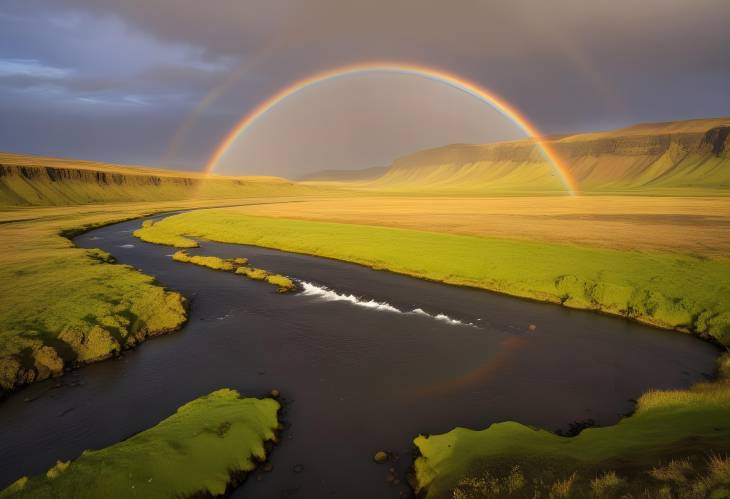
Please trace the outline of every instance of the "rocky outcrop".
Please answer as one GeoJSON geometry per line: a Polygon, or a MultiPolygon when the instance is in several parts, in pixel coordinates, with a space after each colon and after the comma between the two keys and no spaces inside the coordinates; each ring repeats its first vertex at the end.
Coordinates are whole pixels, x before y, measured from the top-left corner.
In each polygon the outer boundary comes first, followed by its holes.
{"type": "Polygon", "coordinates": [[[702,140],[700,147],[702,151],[710,152],[716,156],[726,158],[730,158],[730,125],[726,126],[720,126],[712,128],[706,132],[702,140]]]}

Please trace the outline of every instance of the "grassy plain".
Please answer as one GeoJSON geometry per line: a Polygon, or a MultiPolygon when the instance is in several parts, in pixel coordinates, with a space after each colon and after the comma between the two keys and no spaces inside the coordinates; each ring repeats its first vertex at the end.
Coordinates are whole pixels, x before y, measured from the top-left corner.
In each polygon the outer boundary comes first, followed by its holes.
{"type": "Polygon", "coordinates": [[[103,449],[86,451],[76,460],[58,463],[45,474],[29,478],[23,477],[0,493],[0,498],[114,498],[206,497],[221,496],[266,457],[265,442],[275,441],[278,419],[279,403],[272,399],[241,398],[237,391],[222,389],[183,405],[172,415],[155,426],[128,439],[103,449]]]}
{"type": "MultiPolygon", "coordinates": [[[[451,284],[464,285],[580,308],[593,309],[624,316],[654,325],[710,335],[726,345],[730,345],[730,260],[654,251],[631,251],[538,241],[467,236],[438,232],[353,224],[322,222],[253,216],[244,207],[195,211],[169,217],[136,232],[145,241],[173,244],[191,236],[229,243],[251,244],[338,259],[451,284]]],[[[300,202],[291,211],[301,214],[300,202]]]]}
{"type": "MultiPolygon", "coordinates": [[[[0,254],[0,286],[5,291],[0,294],[0,393],[21,385],[60,374],[64,368],[106,358],[151,336],[175,330],[186,321],[185,300],[180,294],[163,289],[152,278],[124,265],[110,264],[111,256],[100,251],[76,248],[67,237],[90,228],[161,211],[220,205],[220,201],[204,201],[110,204],[47,208],[18,208],[0,211],[0,239],[3,243],[3,250],[0,254]]],[[[266,202],[258,199],[243,199],[239,203],[266,202]]]]}
{"type": "Polygon", "coordinates": [[[539,197],[384,197],[359,197],[304,200],[293,209],[289,205],[273,203],[249,206],[241,209],[245,214],[285,218],[365,225],[373,225],[465,235],[551,242],[603,247],[621,250],[652,250],[699,255],[726,257],[730,255],[730,198],[714,197],[673,197],[593,196],[561,196],[539,197]]]}

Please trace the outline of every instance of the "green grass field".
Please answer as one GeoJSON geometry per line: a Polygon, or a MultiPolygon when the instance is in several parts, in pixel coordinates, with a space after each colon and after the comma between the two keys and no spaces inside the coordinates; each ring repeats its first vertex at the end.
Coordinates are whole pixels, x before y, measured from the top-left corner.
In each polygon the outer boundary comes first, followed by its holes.
{"type": "Polygon", "coordinates": [[[250,244],[350,261],[372,267],[452,284],[470,286],[537,300],[559,303],[570,307],[599,310],[659,326],[710,335],[725,345],[730,345],[730,260],[655,252],[623,251],[553,243],[464,236],[432,232],[380,227],[248,216],[233,209],[217,209],[192,212],[173,216],[137,231],[136,235],[145,241],[186,247],[193,243],[186,235],[229,243],[250,244]]]}
{"type": "Polygon", "coordinates": [[[241,398],[237,391],[222,389],[183,405],[172,415],[155,426],[128,439],[100,450],[87,450],[78,458],[69,462],[59,462],[44,475],[20,479],[0,493],[0,498],[56,498],[60,497],[97,499],[102,498],[163,498],[221,496],[266,458],[265,442],[275,441],[279,424],[277,416],[280,404],[272,399],[241,398]]]}

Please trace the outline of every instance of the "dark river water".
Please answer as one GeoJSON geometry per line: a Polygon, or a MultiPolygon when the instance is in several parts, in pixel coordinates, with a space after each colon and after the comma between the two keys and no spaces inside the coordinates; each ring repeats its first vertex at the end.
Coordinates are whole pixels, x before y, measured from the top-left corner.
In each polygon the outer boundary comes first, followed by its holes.
{"type": "Polygon", "coordinates": [[[78,246],[101,248],[191,298],[190,322],[180,331],[148,341],[117,359],[91,365],[60,378],[34,385],[0,402],[0,487],[23,475],[43,472],[58,460],[76,458],[84,449],[105,447],[157,423],[188,401],[222,387],[231,387],[247,395],[260,396],[275,388],[282,392],[287,427],[271,456],[274,471],[252,475],[235,493],[233,497],[259,498],[386,498],[409,494],[404,478],[411,462],[412,438],[421,433],[442,433],[456,426],[481,429],[496,421],[513,420],[554,430],[567,427],[572,421],[592,419],[601,425],[612,424],[633,408],[632,400],[648,389],[686,387],[713,374],[716,348],[690,336],[657,330],[615,318],[463,288],[447,286],[330,260],[246,246],[205,243],[195,253],[248,257],[253,265],[311,283],[307,292],[280,296],[268,285],[232,274],[172,261],[172,248],[142,243],[130,234],[142,222],[132,221],[95,230],[75,239],[78,246]],[[371,456],[380,449],[399,455],[391,464],[375,464],[371,456]],[[385,478],[391,466],[396,468],[401,483],[389,485],[385,478]]]}

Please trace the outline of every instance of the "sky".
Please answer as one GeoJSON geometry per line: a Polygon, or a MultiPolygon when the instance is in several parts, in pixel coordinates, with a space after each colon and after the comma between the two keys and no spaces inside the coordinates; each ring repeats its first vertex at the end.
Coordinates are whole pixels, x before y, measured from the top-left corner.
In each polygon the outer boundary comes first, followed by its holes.
{"type": "MultiPolygon", "coordinates": [[[[548,135],[612,128],[643,122],[730,115],[730,2],[724,0],[556,1],[426,0],[252,0],[2,0],[0,7],[0,150],[16,152],[200,170],[227,132],[250,110],[288,84],[321,70],[372,60],[403,61],[433,67],[463,76],[502,96],[548,135]]],[[[231,172],[297,176],[313,170],[381,166],[410,151],[452,143],[489,142],[523,136],[519,129],[485,105],[451,88],[413,76],[367,74],[324,83],[285,100],[236,141],[222,161],[231,172]]]]}

